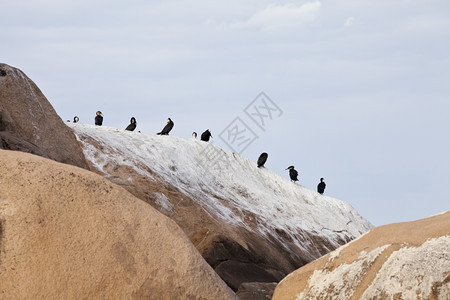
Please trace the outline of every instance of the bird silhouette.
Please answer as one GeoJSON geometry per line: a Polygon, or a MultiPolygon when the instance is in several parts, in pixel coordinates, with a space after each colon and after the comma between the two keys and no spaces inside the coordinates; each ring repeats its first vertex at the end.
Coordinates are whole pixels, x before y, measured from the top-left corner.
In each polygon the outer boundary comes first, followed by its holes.
{"type": "Polygon", "coordinates": [[[134,131],[137,125],[136,120],[133,116],[130,120],[130,124],[127,126],[125,130],[130,131],[134,131]]]}
{"type": "Polygon", "coordinates": [[[323,194],[325,189],[326,185],[324,181],[324,178],[320,178],[320,182],[317,187],[317,189],[318,193],[323,194]]]}
{"type": "Polygon", "coordinates": [[[294,166],[290,166],[285,170],[289,170],[289,174],[291,181],[295,182],[298,181],[298,172],[296,171],[294,166]]]}
{"type": "Polygon", "coordinates": [[[201,134],[201,140],[204,141],[208,142],[210,138],[211,137],[212,137],[211,133],[209,129],[206,130],[206,131],[201,134]]]}
{"type": "Polygon", "coordinates": [[[171,131],[174,126],[174,122],[170,119],[172,118],[168,118],[167,123],[161,132],[157,133],[159,135],[168,135],[170,131],[171,131]]]}
{"type": "Polygon", "coordinates": [[[264,167],[265,162],[267,161],[268,155],[267,153],[263,152],[259,157],[257,162],[257,166],[260,167],[264,167]]]}
{"type": "Polygon", "coordinates": [[[102,126],[103,120],[103,113],[102,115],[101,111],[97,111],[96,113],[95,120],[95,125],[100,126],[102,126]]]}

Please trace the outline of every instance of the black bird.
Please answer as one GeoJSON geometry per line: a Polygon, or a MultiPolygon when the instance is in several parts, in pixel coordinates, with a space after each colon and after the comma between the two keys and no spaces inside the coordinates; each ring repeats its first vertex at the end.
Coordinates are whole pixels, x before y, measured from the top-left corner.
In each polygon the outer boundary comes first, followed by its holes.
{"type": "Polygon", "coordinates": [[[285,170],[289,170],[289,173],[291,181],[295,182],[298,181],[298,173],[294,168],[296,167],[292,166],[290,166],[285,170]]]}
{"type": "Polygon", "coordinates": [[[73,120],[73,123],[77,123],[79,120],[79,119],[76,115],[73,120]]]}
{"type": "Polygon", "coordinates": [[[157,133],[157,135],[168,135],[169,133],[172,129],[174,125],[174,122],[169,118],[168,117],[167,123],[161,132],[157,133]]]}
{"type": "Polygon", "coordinates": [[[125,130],[130,131],[134,131],[137,125],[136,120],[133,116],[130,121],[130,123],[126,128],[125,130]]]}
{"type": "Polygon", "coordinates": [[[211,137],[212,137],[211,133],[209,129],[206,130],[206,131],[201,134],[201,140],[204,141],[208,142],[210,138],[211,137]]]}
{"type": "Polygon", "coordinates": [[[192,136],[195,140],[197,138],[197,134],[198,133],[194,132],[193,131],[192,136]]]}
{"type": "Polygon", "coordinates": [[[318,193],[323,194],[325,189],[326,185],[324,181],[324,178],[320,178],[320,182],[317,187],[317,189],[318,193]]]}
{"type": "Polygon", "coordinates": [[[259,157],[257,163],[258,168],[260,167],[264,167],[265,162],[267,161],[268,155],[267,153],[263,152],[259,157]]]}
{"type": "Polygon", "coordinates": [[[102,126],[103,119],[103,115],[102,115],[101,111],[97,111],[96,114],[95,121],[95,125],[100,126],[102,126]]]}

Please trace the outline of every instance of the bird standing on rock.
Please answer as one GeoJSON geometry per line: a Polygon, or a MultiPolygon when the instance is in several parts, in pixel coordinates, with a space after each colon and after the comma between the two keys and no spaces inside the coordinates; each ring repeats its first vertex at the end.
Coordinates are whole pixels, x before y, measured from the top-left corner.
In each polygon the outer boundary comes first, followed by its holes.
{"type": "Polygon", "coordinates": [[[75,116],[73,120],[73,123],[78,123],[79,119],[78,116],[75,116]]]}
{"type": "Polygon", "coordinates": [[[289,173],[291,181],[295,182],[298,181],[298,172],[296,171],[294,166],[290,166],[285,170],[289,170],[289,173]]]}
{"type": "Polygon", "coordinates": [[[324,181],[324,178],[320,178],[320,182],[317,187],[317,189],[318,193],[323,194],[325,189],[326,185],[324,181]]]}
{"type": "Polygon", "coordinates": [[[201,134],[201,140],[204,141],[208,142],[210,138],[211,137],[212,137],[211,133],[209,129],[206,130],[206,131],[201,134]]]}
{"type": "Polygon", "coordinates": [[[101,111],[97,111],[96,113],[95,120],[95,125],[100,126],[102,126],[103,118],[103,113],[102,115],[101,111]]]}
{"type": "Polygon", "coordinates": [[[133,116],[130,121],[130,123],[126,128],[125,130],[130,131],[134,131],[137,125],[136,120],[133,116]]]}
{"type": "Polygon", "coordinates": [[[259,157],[257,163],[258,168],[260,167],[264,167],[265,162],[267,161],[268,155],[267,153],[263,152],[259,157]]]}
{"type": "Polygon", "coordinates": [[[157,133],[157,135],[168,135],[169,133],[172,129],[174,125],[174,122],[170,119],[172,118],[168,118],[167,123],[161,132],[157,133]]]}

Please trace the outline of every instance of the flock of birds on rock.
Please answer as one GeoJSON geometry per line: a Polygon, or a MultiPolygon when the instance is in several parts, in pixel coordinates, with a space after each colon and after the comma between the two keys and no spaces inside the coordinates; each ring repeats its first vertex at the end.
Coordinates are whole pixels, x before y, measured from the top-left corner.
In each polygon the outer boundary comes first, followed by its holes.
{"type": "MultiPolygon", "coordinates": [[[[156,134],[159,135],[169,135],[169,132],[174,128],[174,122],[168,117],[167,123],[161,131],[156,134]]],[[[290,166],[285,170],[289,170],[289,175],[292,182],[298,181],[298,172],[294,166],[290,166]]],[[[265,151],[258,157],[257,164],[258,168],[264,167],[264,165],[268,159],[268,155],[265,151]]],[[[101,111],[97,111],[95,118],[95,125],[102,126],[103,122],[103,115],[101,111]]],[[[320,182],[317,187],[317,192],[323,195],[326,185],[324,181],[324,178],[320,178],[320,182]]],[[[124,130],[130,131],[134,131],[137,125],[136,118],[132,117],[129,125],[124,130]]],[[[208,142],[212,135],[209,129],[201,134],[201,140],[208,142]]],[[[76,123],[79,121],[79,117],[75,116],[73,122],[76,123]]],[[[197,137],[197,133],[193,132],[192,136],[196,139],[197,137]]]]}

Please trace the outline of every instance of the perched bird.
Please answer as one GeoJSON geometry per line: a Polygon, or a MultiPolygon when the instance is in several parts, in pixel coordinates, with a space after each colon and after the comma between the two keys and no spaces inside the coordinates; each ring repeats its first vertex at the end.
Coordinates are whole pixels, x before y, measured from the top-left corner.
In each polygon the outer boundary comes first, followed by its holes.
{"type": "Polygon", "coordinates": [[[79,119],[76,115],[73,120],[73,123],[77,123],[79,120],[79,119]]]}
{"type": "Polygon", "coordinates": [[[96,113],[95,120],[95,125],[100,126],[102,126],[103,120],[103,113],[102,115],[101,111],[97,111],[96,113]]]}
{"type": "Polygon", "coordinates": [[[136,120],[133,116],[130,121],[130,123],[126,128],[125,130],[130,131],[134,131],[137,125],[136,120]]]}
{"type": "Polygon", "coordinates": [[[197,134],[198,133],[194,132],[193,131],[192,136],[195,140],[197,138],[197,134]]]}
{"type": "Polygon", "coordinates": [[[265,162],[267,161],[268,155],[267,153],[263,152],[259,157],[257,163],[258,168],[260,167],[264,167],[265,162]]]}
{"type": "Polygon", "coordinates": [[[323,194],[325,189],[326,185],[324,181],[324,178],[320,178],[320,182],[317,187],[317,189],[318,193],[323,194]]]}
{"type": "Polygon", "coordinates": [[[296,182],[294,181],[298,181],[298,172],[296,171],[294,166],[290,166],[285,170],[289,170],[289,173],[291,181],[296,182]]]}
{"type": "Polygon", "coordinates": [[[201,140],[204,141],[208,142],[210,138],[211,137],[212,137],[211,133],[209,129],[206,130],[206,131],[201,134],[201,140]]]}
{"type": "Polygon", "coordinates": [[[168,117],[167,123],[161,132],[157,133],[159,135],[168,135],[170,131],[171,131],[174,125],[174,122],[169,118],[168,117]]]}

